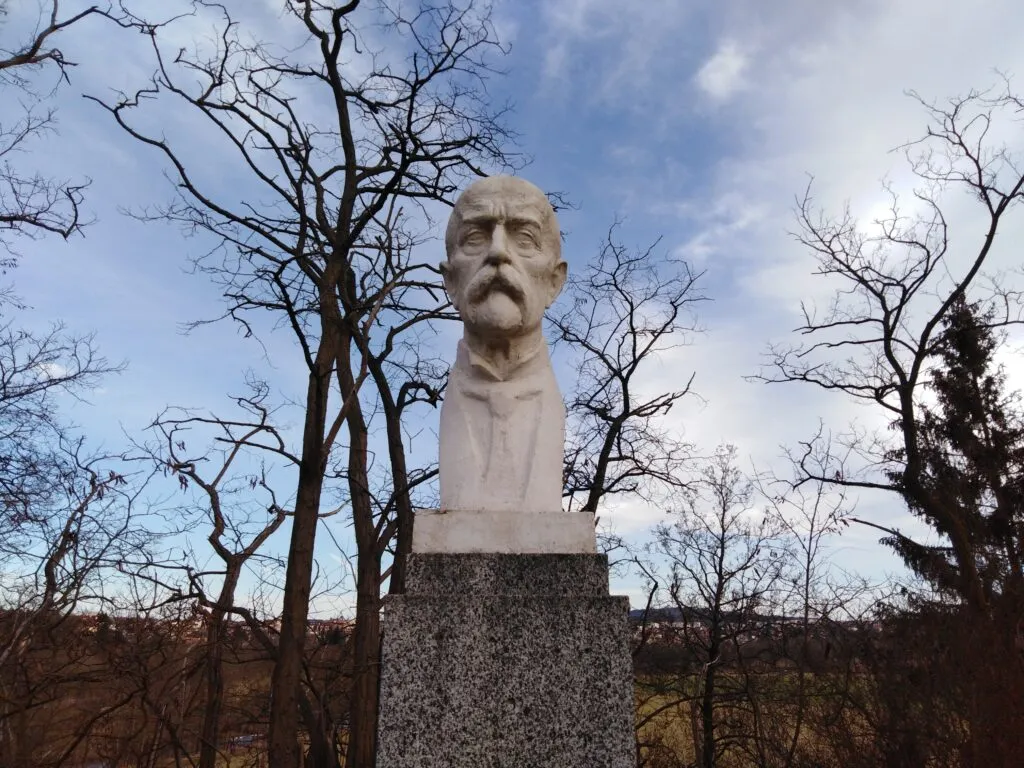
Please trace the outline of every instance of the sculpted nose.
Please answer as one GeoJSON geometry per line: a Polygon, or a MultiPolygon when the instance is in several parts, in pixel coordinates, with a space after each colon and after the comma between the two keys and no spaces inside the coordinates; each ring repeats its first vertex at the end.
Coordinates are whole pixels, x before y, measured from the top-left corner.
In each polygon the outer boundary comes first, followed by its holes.
{"type": "Polygon", "coordinates": [[[507,236],[504,227],[500,224],[495,226],[492,235],[491,242],[486,259],[486,264],[497,267],[511,262],[508,245],[507,236]]]}

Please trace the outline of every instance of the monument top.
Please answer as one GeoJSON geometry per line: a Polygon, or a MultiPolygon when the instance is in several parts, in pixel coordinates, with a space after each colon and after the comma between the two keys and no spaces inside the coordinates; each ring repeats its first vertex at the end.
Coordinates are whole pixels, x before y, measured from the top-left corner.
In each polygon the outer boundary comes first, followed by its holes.
{"type": "Polygon", "coordinates": [[[455,204],[445,235],[447,260],[440,265],[445,288],[464,325],[440,415],[440,511],[423,517],[414,528],[414,551],[428,551],[416,545],[429,543],[429,551],[529,551],[592,552],[594,548],[592,521],[582,514],[563,519],[561,502],[565,412],[542,332],[543,315],[564,286],[567,268],[561,257],[561,239],[556,214],[543,192],[528,181],[506,175],[480,179],[464,191],[455,204]],[[549,515],[558,516],[532,535],[522,529],[549,515]],[[474,516],[458,524],[443,517],[451,514],[474,516]]]}

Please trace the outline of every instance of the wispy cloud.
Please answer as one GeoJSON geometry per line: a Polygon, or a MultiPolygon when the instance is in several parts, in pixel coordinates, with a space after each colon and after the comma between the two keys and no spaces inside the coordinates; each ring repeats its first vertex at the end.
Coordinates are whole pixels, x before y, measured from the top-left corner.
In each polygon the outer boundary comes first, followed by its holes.
{"type": "Polygon", "coordinates": [[[744,77],[749,61],[748,57],[734,40],[726,40],[721,43],[716,51],[701,67],[695,75],[695,82],[700,90],[716,102],[726,102],[744,87],[744,77]]]}

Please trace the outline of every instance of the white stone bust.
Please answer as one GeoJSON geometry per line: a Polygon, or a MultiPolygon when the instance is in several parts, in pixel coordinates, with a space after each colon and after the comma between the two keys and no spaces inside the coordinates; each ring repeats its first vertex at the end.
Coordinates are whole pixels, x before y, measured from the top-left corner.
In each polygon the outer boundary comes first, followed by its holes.
{"type": "Polygon", "coordinates": [[[440,452],[441,509],[516,512],[560,512],[565,413],[542,332],[543,315],[562,289],[566,275],[556,214],[544,194],[532,184],[516,177],[499,176],[478,180],[458,198],[445,233],[448,260],[441,265],[445,288],[465,324],[441,413],[440,452]]]}
{"type": "Polygon", "coordinates": [[[413,532],[413,552],[447,552],[559,553],[595,551],[593,515],[564,512],[561,504],[565,411],[542,332],[543,315],[564,286],[567,267],[561,256],[561,238],[556,216],[544,193],[532,184],[516,177],[498,176],[479,180],[466,189],[456,202],[446,232],[447,261],[440,264],[446,290],[464,325],[441,411],[439,473],[441,508],[417,511],[413,532]]]}

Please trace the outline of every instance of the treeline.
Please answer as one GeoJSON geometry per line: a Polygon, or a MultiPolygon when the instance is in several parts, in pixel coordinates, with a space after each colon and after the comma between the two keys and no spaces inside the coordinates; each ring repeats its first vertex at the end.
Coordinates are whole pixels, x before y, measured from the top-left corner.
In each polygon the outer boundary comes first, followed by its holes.
{"type": "Polygon", "coordinates": [[[876,620],[814,626],[807,634],[791,623],[738,639],[717,658],[714,695],[707,699],[708,661],[694,646],[707,631],[679,624],[656,626],[636,656],[638,765],[659,768],[699,766],[708,740],[713,738],[716,766],[957,766],[991,760],[999,766],[1013,766],[1020,737],[1010,720],[1020,712],[1019,674],[1001,657],[983,650],[993,638],[954,609],[883,609],[876,620]],[[973,720],[979,710],[987,713],[1002,709],[995,722],[979,724],[973,720]],[[703,702],[711,701],[710,718],[704,719],[703,702]],[[990,741],[980,742],[977,735],[983,728],[990,741]]]}
{"type": "MultiPolygon", "coordinates": [[[[0,298],[0,764],[20,768],[125,760],[137,766],[240,764],[233,739],[267,735],[250,757],[277,767],[371,768],[374,762],[381,609],[385,595],[403,592],[414,508],[432,506],[437,469],[432,456],[409,451],[409,437],[444,397],[446,367],[432,340],[455,317],[426,244],[457,192],[478,175],[520,168],[506,106],[492,103],[485,88],[507,51],[483,3],[287,2],[270,41],[255,36],[251,4],[194,1],[146,19],[129,2],[68,13],[54,0],[0,56],[0,86],[16,110],[0,126],[0,242],[14,271],[25,237],[74,237],[87,230],[88,181],[49,178],[32,165],[53,127],[52,86],[66,87],[74,63],[57,46],[88,24],[144,45],[152,75],[134,91],[91,100],[116,137],[148,152],[169,178],[168,201],[132,213],[138,220],[177,223],[196,245],[194,270],[223,294],[219,316],[251,339],[287,334],[291,356],[273,365],[303,373],[295,391],[279,391],[268,370],[249,372],[225,412],[169,406],[120,449],[98,453],[57,407],[62,397],[86,394],[118,369],[100,356],[96,340],[56,326],[45,332],[24,330],[13,291],[0,298]],[[354,606],[350,623],[312,632],[311,605],[347,590],[354,606]],[[216,175],[195,155],[196,141],[222,161],[216,175]]],[[[920,183],[907,210],[898,201],[871,224],[817,210],[809,187],[797,203],[798,240],[832,297],[820,311],[806,304],[792,343],[772,346],[758,378],[772,385],[813,387],[863,407],[861,425],[829,425],[790,448],[780,469],[747,473],[735,448],[691,445],[667,417],[691,392],[692,376],[653,394],[642,385],[661,356],[693,340],[704,295],[701,274],[653,246],[630,248],[612,225],[593,260],[574,271],[548,321],[557,357],[577,373],[568,400],[565,505],[597,514],[618,498],[666,511],[644,546],[601,537],[617,568],[630,568],[649,587],[645,617],[636,625],[638,765],[644,766],[1011,766],[1022,751],[1024,664],[1019,616],[1024,615],[1024,416],[996,360],[1021,317],[1020,289],[993,254],[1024,198],[1024,159],[997,139],[1024,107],[1009,82],[942,102],[920,101],[928,126],[903,149],[920,183]],[[915,575],[903,585],[873,585],[829,567],[829,547],[847,526],[874,526],[915,575]],[[932,537],[924,541],[857,515],[855,492],[876,491],[918,517],[932,537]],[[969,208],[984,226],[952,238],[947,211],[969,208]]]]}
{"type": "MultiPolygon", "coordinates": [[[[143,768],[194,763],[201,750],[200,737],[207,711],[206,686],[208,617],[194,612],[163,611],[161,615],[112,617],[102,613],[31,618],[48,626],[45,633],[33,633],[30,644],[1,667],[4,683],[0,691],[0,726],[3,736],[0,760],[6,766],[129,766],[143,768]]],[[[238,622],[225,631],[217,651],[222,658],[223,690],[217,751],[226,756],[245,747],[254,764],[266,764],[265,736],[269,717],[271,658],[243,623],[238,622]]],[[[307,669],[325,695],[324,704],[346,709],[352,657],[345,655],[346,623],[309,632],[307,669]]],[[[0,631],[5,636],[29,617],[9,612],[0,615],[0,631]]]]}
{"type": "MultiPolygon", "coordinates": [[[[744,617],[745,628],[719,655],[712,711],[717,765],[915,765],[919,761],[962,760],[962,732],[950,729],[961,718],[965,671],[949,668],[958,631],[950,614],[936,625],[909,611],[855,621],[801,623],[798,617],[744,617]]],[[[3,666],[2,719],[5,766],[129,766],[141,768],[188,764],[200,753],[199,736],[206,713],[203,676],[208,620],[202,614],[126,617],[93,614],[62,617],[14,663],[3,666]]],[[[697,765],[704,738],[699,708],[707,682],[707,660],[701,651],[713,631],[709,615],[665,609],[635,612],[631,618],[636,679],[638,763],[649,767],[697,765]]],[[[223,693],[218,751],[232,765],[265,765],[272,660],[243,622],[234,622],[222,638],[223,693]]],[[[335,709],[336,741],[342,750],[347,736],[344,718],[351,690],[350,620],[312,622],[307,634],[307,670],[323,693],[322,706],[335,709]]],[[[4,632],[25,618],[5,613],[0,619],[4,632]]],[[[733,614],[722,619],[731,626],[741,618],[733,614]]]]}

